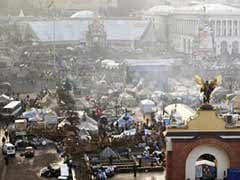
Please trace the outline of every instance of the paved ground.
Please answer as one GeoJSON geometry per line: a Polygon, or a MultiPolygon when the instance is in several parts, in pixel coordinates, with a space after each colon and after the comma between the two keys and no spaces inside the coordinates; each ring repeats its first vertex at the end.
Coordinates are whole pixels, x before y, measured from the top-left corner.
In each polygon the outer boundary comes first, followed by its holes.
{"type": "MultiPolygon", "coordinates": [[[[34,158],[28,159],[23,156],[20,156],[20,152],[17,152],[16,156],[10,159],[8,165],[5,165],[5,161],[1,151],[0,152],[0,180],[44,180],[44,178],[39,177],[40,175],[40,170],[44,167],[51,163],[53,163],[61,161],[61,159],[57,153],[55,148],[51,147],[47,147],[45,148],[35,150],[35,154],[34,158]]],[[[0,138],[1,140],[4,134],[4,127],[7,127],[2,123],[4,122],[1,122],[0,127],[0,138]]],[[[2,141],[0,141],[0,147],[2,147],[2,141]]]]}
{"type": "Polygon", "coordinates": [[[5,162],[3,158],[1,158],[1,164],[3,164],[4,164],[2,171],[1,172],[1,180],[43,180],[44,178],[39,177],[40,175],[39,173],[41,169],[49,164],[49,163],[58,162],[61,160],[56,152],[56,150],[51,148],[52,149],[36,150],[34,158],[30,159],[25,158],[20,156],[20,153],[17,153],[15,158],[11,158],[8,165],[4,165],[5,162]]]}
{"type": "Polygon", "coordinates": [[[15,82],[11,82],[13,90],[16,92],[21,93],[32,93],[32,92],[36,93],[40,92],[43,88],[47,88],[51,89],[56,87],[56,83],[51,81],[39,80],[35,81],[34,82],[34,83],[18,81],[15,82]]]}
{"type": "Polygon", "coordinates": [[[113,180],[165,180],[165,174],[163,173],[157,173],[153,172],[155,173],[138,173],[136,178],[134,178],[133,173],[127,174],[129,173],[124,174],[120,174],[116,175],[112,178],[110,179],[113,180]]]}

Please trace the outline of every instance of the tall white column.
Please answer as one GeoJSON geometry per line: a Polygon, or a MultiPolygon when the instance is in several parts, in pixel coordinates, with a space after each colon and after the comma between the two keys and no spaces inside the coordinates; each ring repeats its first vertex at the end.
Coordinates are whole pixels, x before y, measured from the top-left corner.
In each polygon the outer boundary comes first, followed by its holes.
{"type": "Polygon", "coordinates": [[[226,32],[227,38],[229,35],[229,24],[227,19],[226,21],[226,32]]]}
{"type": "Polygon", "coordinates": [[[223,36],[222,35],[222,22],[223,21],[219,20],[220,25],[219,26],[219,37],[223,36]]]}
{"type": "Polygon", "coordinates": [[[235,23],[236,21],[236,26],[235,27],[237,32],[236,37],[239,36],[239,27],[238,29],[239,25],[239,21],[236,20],[235,23]]]}
{"type": "Polygon", "coordinates": [[[238,37],[240,37],[240,21],[238,21],[238,27],[237,25],[238,31],[238,37]]]}

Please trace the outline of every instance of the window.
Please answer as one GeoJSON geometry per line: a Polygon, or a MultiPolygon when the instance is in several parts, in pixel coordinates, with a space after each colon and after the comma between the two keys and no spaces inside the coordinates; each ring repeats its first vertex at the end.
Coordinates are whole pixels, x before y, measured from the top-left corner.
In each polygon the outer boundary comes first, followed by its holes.
{"type": "Polygon", "coordinates": [[[233,26],[234,30],[234,36],[238,36],[238,21],[234,21],[234,28],[233,26]]]}
{"type": "Polygon", "coordinates": [[[220,21],[217,21],[216,30],[216,36],[218,36],[219,38],[220,34],[220,21]]]}
{"type": "Polygon", "coordinates": [[[232,21],[230,19],[228,22],[228,36],[232,36],[232,21]]]}
{"type": "Polygon", "coordinates": [[[224,21],[226,20],[222,21],[222,36],[226,36],[227,35],[226,30],[226,21],[224,21]]]}
{"type": "Polygon", "coordinates": [[[215,22],[216,21],[212,20],[210,22],[211,31],[212,30],[215,35],[215,30],[216,32],[215,27],[215,22]]]}

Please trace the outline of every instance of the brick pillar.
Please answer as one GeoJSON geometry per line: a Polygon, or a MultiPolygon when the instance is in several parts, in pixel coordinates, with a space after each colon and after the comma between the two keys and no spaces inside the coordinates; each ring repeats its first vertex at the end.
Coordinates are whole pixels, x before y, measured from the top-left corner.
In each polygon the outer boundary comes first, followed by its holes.
{"type": "Polygon", "coordinates": [[[173,167],[172,169],[172,162],[173,164],[172,159],[172,153],[173,152],[169,151],[167,153],[166,162],[167,160],[166,167],[166,180],[173,180],[172,177],[173,169],[172,171],[173,167]]]}

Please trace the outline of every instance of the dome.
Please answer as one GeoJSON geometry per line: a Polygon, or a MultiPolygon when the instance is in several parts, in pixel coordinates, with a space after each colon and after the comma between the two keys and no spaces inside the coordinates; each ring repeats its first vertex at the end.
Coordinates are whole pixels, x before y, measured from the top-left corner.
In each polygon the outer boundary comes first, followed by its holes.
{"type": "Polygon", "coordinates": [[[151,8],[145,12],[145,15],[167,15],[173,12],[174,8],[175,7],[165,5],[161,5],[159,6],[155,6],[151,8]]]}
{"type": "Polygon", "coordinates": [[[79,11],[75,13],[70,17],[72,18],[93,18],[95,14],[94,12],[86,10],[82,11],[79,11]]]}

